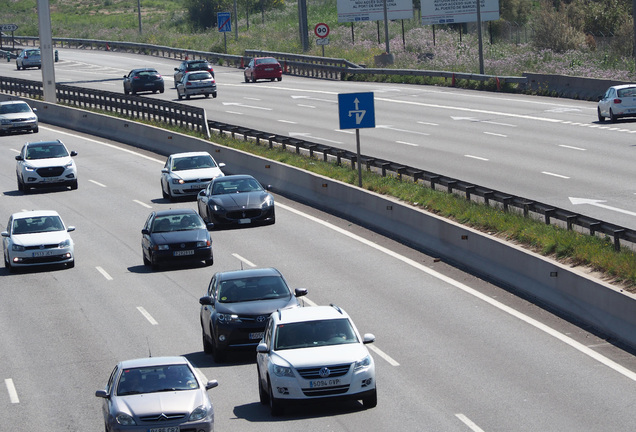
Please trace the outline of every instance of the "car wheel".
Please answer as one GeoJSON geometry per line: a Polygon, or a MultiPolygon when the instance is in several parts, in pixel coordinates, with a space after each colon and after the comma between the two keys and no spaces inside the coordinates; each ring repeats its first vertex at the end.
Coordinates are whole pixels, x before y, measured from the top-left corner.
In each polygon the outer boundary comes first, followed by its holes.
{"type": "Polygon", "coordinates": [[[70,185],[71,190],[77,190],[78,188],[78,182],[76,179],[71,185],[71,187],[70,185]]]}
{"type": "Polygon", "coordinates": [[[163,88],[158,91],[162,94],[164,93],[164,88],[163,88]]]}
{"type": "Polygon", "coordinates": [[[161,185],[162,195],[164,199],[170,199],[170,197],[168,193],[166,193],[163,187],[163,183],[161,181],[161,185]]]}
{"type": "Polygon", "coordinates": [[[205,260],[205,264],[206,266],[210,266],[214,264],[214,259],[212,255],[210,258],[205,260]]]}
{"type": "Polygon", "coordinates": [[[275,79],[276,78],[271,78],[270,80],[272,83],[275,79]]]}
{"type": "Polygon", "coordinates": [[[39,132],[39,128],[37,125],[33,130],[32,129],[33,133],[37,133],[39,132]]]}
{"type": "Polygon", "coordinates": [[[23,185],[19,176],[15,176],[17,177],[17,183],[18,191],[23,191],[23,185]]]}
{"type": "Polygon", "coordinates": [[[213,92],[215,93],[212,93],[213,98],[216,98],[217,96],[217,92],[213,92]]]}
{"type": "Polygon", "coordinates": [[[75,264],[75,262],[73,259],[73,261],[66,263],[66,267],[70,269],[70,268],[74,268],[75,264]]]}
{"type": "Polygon", "coordinates": [[[281,403],[278,399],[274,397],[272,387],[270,382],[268,380],[268,382],[269,398],[268,396],[269,401],[270,411],[272,416],[280,416],[285,412],[281,403]]]}
{"type": "Polygon", "coordinates": [[[244,75],[245,82],[248,83],[249,83],[249,77],[248,79],[247,75],[244,75]]]}
{"type": "Polygon", "coordinates": [[[29,194],[31,188],[22,180],[22,192],[25,194],[29,194]]]}
{"type": "Polygon", "coordinates": [[[223,350],[219,349],[219,348],[214,342],[212,345],[212,355],[216,363],[221,363],[225,362],[227,357],[227,353],[223,350]]]}
{"type": "Polygon", "coordinates": [[[126,94],[127,96],[130,92],[126,89],[124,89],[125,96],[126,94]]]}
{"type": "Polygon", "coordinates": [[[261,405],[267,405],[269,401],[269,395],[265,388],[263,387],[261,378],[260,377],[260,369],[257,365],[258,381],[259,397],[261,405]]]}
{"type": "Polygon", "coordinates": [[[363,406],[368,409],[373,408],[377,406],[377,389],[376,387],[371,395],[367,397],[362,400],[363,406]]]}
{"type": "Polygon", "coordinates": [[[182,96],[179,92],[178,94],[178,99],[181,100],[182,100],[182,96]]]}
{"type": "Polygon", "coordinates": [[[256,83],[256,79],[255,76],[251,76],[253,77],[251,79],[252,83],[256,83]]]}
{"type": "Polygon", "coordinates": [[[202,339],[203,349],[204,353],[209,354],[213,353],[213,347],[212,345],[207,339],[204,331],[202,327],[202,339]]]}
{"type": "Polygon", "coordinates": [[[206,93],[205,96],[205,98],[209,98],[210,94],[208,93],[206,93]]]}
{"type": "Polygon", "coordinates": [[[17,70],[20,70],[21,68],[16,62],[16,66],[17,70]]]}
{"type": "Polygon", "coordinates": [[[136,95],[138,93],[136,91],[131,89],[131,93],[132,95],[136,95]]]}
{"type": "Polygon", "coordinates": [[[190,99],[190,95],[188,94],[185,95],[185,96],[188,101],[190,99]]]}
{"type": "Polygon", "coordinates": [[[4,256],[4,265],[6,269],[8,269],[9,272],[13,272],[13,268],[10,263],[6,256],[4,256]]]}
{"type": "Polygon", "coordinates": [[[150,266],[151,264],[150,260],[148,260],[142,250],[142,256],[144,265],[146,266],[150,266]]]}
{"type": "Polygon", "coordinates": [[[279,81],[282,81],[282,77],[278,77],[277,80],[277,81],[281,82],[279,81]]]}
{"type": "Polygon", "coordinates": [[[609,113],[610,121],[611,122],[613,123],[616,122],[617,118],[614,114],[611,108],[610,109],[609,113]]]}
{"type": "Polygon", "coordinates": [[[599,122],[603,122],[605,121],[605,117],[601,115],[601,111],[600,108],[597,108],[597,113],[599,122]]]}

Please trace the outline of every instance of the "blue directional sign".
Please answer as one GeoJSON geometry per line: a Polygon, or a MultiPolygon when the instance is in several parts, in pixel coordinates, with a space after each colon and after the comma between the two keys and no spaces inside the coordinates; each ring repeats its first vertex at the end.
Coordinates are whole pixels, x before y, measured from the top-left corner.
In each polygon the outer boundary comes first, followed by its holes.
{"type": "Polygon", "coordinates": [[[364,93],[358,93],[338,94],[340,129],[348,129],[371,128],[375,128],[374,96],[373,92],[368,92],[364,93]]]}
{"type": "Polygon", "coordinates": [[[231,32],[231,13],[229,12],[218,12],[217,15],[218,31],[221,32],[231,32]]]}

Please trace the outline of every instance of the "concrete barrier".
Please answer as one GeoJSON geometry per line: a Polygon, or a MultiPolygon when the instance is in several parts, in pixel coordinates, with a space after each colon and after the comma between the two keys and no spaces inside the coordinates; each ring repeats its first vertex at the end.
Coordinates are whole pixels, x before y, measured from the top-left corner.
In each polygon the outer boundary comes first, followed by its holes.
{"type": "Polygon", "coordinates": [[[437,216],[389,197],[381,195],[280,163],[204,140],[125,120],[52,104],[28,100],[37,109],[41,121],[122,142],[166,155],[174,152],[200,150],[209,151],[220,162],[224,162],[228,173],[251,173],[264,184],[271,185],[273,191],[353,221],[434,256],[531,299],[539,304],[556,310],[569,319],[594,329],[601,335],[636,349],[636,297],[588,274],[582,269],[569,267],[497,238],[437,216]]]}

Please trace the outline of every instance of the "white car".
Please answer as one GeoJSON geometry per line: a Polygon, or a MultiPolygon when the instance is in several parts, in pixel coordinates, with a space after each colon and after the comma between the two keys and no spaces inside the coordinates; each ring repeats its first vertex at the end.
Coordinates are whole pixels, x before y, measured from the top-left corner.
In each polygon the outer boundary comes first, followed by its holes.
{"type": "Polygon", "coordinates": [[[169,156],[162,170],[161,179],[162,194],[164,198],[172,201],[176,198],[180,197],[195,196],[203,189],[205,189],[212,180],[225,175],[220,169],[226,165],[223,163],[217,163],[211,155],[207,152],[187,152],[173,154],[169,156]]]}
{"type": "Polygon", "coordinates": [[[60,140],[55,141],[44,141],[27,143],[22,148],[19,155],[15,156],[16,161],[16,173],[18,190],[28,194],[31,188],[36,188],[60,186],[70,187],[72,189],[78,189],[77,168],[72,158],[78,154],[74,151],[69,152],[65,145],[60,140]]]}
{"type": "Polygon", "coordinates": [[[625,85],[610,86],[598,103],[597,109],[598,119],[600,122],[604,122],[605,118],[609,118],[611,122],[615,122],[618,118],[627,117],[636,117],[636,84],[629,84],[625,85]]]}
{"type": "Polygon", "coordinates": [[[211,94],[214,99],[217,97],[217,88],[215,79],[210,72],[204,71],[194,71],[192,72],[187,72],[182,76],[180,80],[175,83],[178,99],[180,100],[184,97],[189,100],[191,96],[204,95],[207,99],[211,94]]]}
{"type": "Polygon", "coordinates": [[[257,366],[260,403],[269,404],[272,415],[282,415],[286,403],[324,399],[348,399],[361,400],[365,408],[374,408],[377,404],[377,396],[374,361],[365,345],[375,341],[375,335],[367,334],[361,337],[349,316],[340,308],[332,305],[278,310],[270,315],[262,340],[257,347],[257,366]]]}
{"type": "Polygon", "coordinates": [[[19,131],[31,131],[36,134],[39,130],[37,113],[37,109],[32,109],[26,102],[20,101],[5,101],[0,103],[0,133],[19,131]]]}
{"type": "Polygon", "coordinates": [[[10,272],[20,267],[60,264],[64,265],[68,268],[74,267],[74,244],[69,234],[76,229],[72,226],[66,227],[58,213],[51,210],[39,210],[14,213],[10,217],[7,224],[7,230],[1,233],[3,245],[4,265],[10,272]]]}

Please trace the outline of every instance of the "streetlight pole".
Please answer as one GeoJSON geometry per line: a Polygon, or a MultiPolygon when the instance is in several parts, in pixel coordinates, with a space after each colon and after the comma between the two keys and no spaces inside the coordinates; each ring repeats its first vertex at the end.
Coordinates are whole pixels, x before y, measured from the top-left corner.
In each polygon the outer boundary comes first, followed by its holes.
{"type": "Polygon", "coordinates": [[[139,34],[142,34],[142,29],[141,10],[141,0],[137,0],[138,6],[138,20],[139,34]]]}

